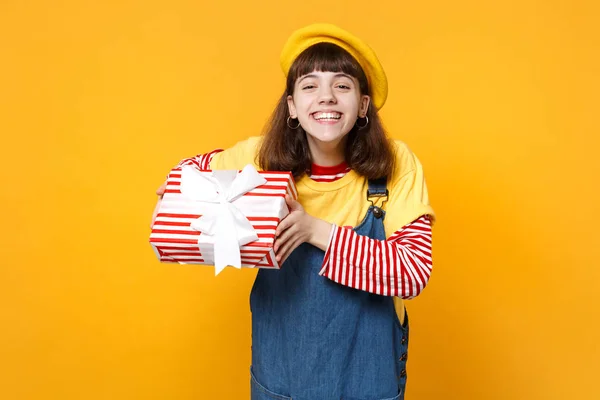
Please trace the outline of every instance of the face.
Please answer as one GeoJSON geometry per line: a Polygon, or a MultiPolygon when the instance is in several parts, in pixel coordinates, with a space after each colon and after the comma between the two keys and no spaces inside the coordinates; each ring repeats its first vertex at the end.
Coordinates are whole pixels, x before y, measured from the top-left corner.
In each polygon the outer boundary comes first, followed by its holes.
{"type": "Polygon", "coordinates": [[[368,95],[361,95],[358,81],[353,77],[343,73],[314,71],[312,73],[300,77],[296,80],[293,96],[288,96],[288,104],[290,116],[298,119],[302,127],[307,133],[309,142],[336,145],[341,144],[346,136],[354,126],[358,117],[364,117],[367,112],[370,99],[368,95]]]}

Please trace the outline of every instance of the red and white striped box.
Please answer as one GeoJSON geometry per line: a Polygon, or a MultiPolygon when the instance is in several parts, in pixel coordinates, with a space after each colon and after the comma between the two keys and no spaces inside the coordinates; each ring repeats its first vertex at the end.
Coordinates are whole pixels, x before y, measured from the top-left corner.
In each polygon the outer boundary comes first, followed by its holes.
{"type": "MultiPolygon", "coordinates": [[[[190,226],[192,222],[211,210],[212,205],[187,198],[180,190],[182,174],[181,166],[171,170],[168,176],[165,191],[152,227],[149,241],[157,257],[161,262],[170,263],[214,265],[214,252],[208,251],[201,252],[199,242],[201,233],[190,226]]],[[[247,218],[257,233],[258,239],[240,247],[242,267],[279,269],[273,249],[276,228],[281,220],[289,213],[284,197],[288,193],[292,198],[297,199],[297,192],[292,174],[288,172],[259,171],[260,175],[266,179],[267,183],[252,189],[236,200],[232,202],[247,218]]],[[[201,170],[200,174],[213,174],[208,170],[201,170]]]]}

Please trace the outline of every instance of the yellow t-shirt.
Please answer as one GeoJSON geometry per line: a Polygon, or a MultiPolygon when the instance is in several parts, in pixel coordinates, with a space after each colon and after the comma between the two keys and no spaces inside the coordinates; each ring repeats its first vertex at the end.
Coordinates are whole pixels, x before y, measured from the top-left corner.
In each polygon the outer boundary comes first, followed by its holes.
{"type": "MultiPolygon", "coordinates": [[[[368,180],[351,170],[342,178],[332,182],[316,182],[306,175],[297,181],[298,199],[308,214],[339,226],[357,226],[362,220],[371,204],[367,199],[368,180]]],[[[384,223],[387,238],[404,226],[424,215],[429,215],[434,221],[435,215],[429,203],[428,194],[422,167],[416,156],[401,141],[395,141],[396,167],[393,175],[388,178],[387,186],[389,193],[389,199],[383,204],[381,199],[374,203],[386,211],[384,223]]],[[[263,137],[251,137],[214,156],[210,164],[210,169],[241,169],[248,164],[256,165],[256,156],[263,137]]],[[[399,298],[394,298],[396,309],[401,321],[403,321],[404,312],[403,301],[399,298]]]]}

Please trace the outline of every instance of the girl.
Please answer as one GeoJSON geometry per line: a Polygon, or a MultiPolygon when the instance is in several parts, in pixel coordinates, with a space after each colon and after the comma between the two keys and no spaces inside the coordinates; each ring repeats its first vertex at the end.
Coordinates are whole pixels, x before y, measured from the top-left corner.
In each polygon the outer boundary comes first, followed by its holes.
{"type": "MultiPolygon", "coordinates": [[[[280,399],[311,400],[347,399],[364,400],[404,399],[408,337],[408,320],[401,300],[416,297],[426,285],[431,273],[431,227],[433,216],[420,163],[404,144],[387,138],[377,113],[384,104],[387,94],[386,76],[374,52],[360,39],[334,25],[316,24],[298,30],[289,38],[281,54],[281,66],[287,78],[287,85],[262,137],[253,137],[225,151],[219,150],[184,160],[178,165],[194,165],[202,169],[240,169],[250,162],[262,170],[292,171],[298,186],[298,201],[286,198],[291,213],[277,227],[274,249],[282,270],[259,270],[251,293],[252,339],[251,391],[253,400],[280,399]]],[[[163,186],[156,192],[162,196],[163,186]]]]}

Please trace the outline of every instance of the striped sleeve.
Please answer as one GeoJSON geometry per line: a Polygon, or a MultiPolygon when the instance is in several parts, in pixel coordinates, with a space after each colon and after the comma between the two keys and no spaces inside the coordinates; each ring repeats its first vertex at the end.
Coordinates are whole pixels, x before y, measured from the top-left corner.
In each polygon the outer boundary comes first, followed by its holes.
{"type": "Polygon", "coordinates": [[[193,157],[184,159],[177,164],[177,167],[181,167],[185,165],[190,165],[195,167],[201,170],[210,170],[210,163],[215,154],[223,151],[223,149],[217,149],[205,154],[200,154],[193,157]]]}
{"type": "Polygon", "coordinates": [[[334,226],[328,247],[320,274],[340,284],[372,293],[387,296],[396,296],[406,299],[414,298],[423,290],[429,279],[432,269],[432,239],[431,220],[429,216],[424,215],[400,229],[386,240],[377,240],[359,235],[351,229],[334,226]]]}

